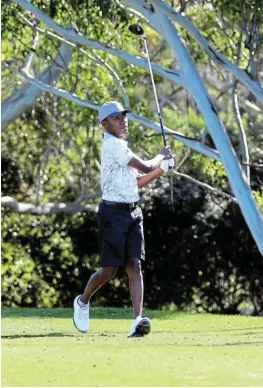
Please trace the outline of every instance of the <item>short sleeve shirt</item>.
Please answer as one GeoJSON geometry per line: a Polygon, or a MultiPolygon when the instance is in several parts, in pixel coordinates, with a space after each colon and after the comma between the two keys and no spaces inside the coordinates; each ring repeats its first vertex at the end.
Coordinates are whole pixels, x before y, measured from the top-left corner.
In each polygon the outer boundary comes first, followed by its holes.
{"type": "Polygon", "coordinates": [[[102,199],[122,203],[131,203],[139,200],[138,188],[137,183],[138,171],[127,165],[133,156],[133,154],[125,140],[116,137],[105,132],[102,143],[101,154],[101,179],[102,199]]]}

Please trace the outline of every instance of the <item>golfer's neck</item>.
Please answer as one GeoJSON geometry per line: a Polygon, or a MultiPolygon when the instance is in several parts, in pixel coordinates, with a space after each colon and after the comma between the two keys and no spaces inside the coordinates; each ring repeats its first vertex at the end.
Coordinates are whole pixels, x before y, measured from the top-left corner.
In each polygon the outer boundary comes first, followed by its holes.
{"type": "Polygon", "coordinates": [[[104,132],[108,133],[108,134],[113,136],[119,139],[123,139],[124,138],[120,136],[119,138],[114,132],[107,131],[107,130],[104,132]]]}

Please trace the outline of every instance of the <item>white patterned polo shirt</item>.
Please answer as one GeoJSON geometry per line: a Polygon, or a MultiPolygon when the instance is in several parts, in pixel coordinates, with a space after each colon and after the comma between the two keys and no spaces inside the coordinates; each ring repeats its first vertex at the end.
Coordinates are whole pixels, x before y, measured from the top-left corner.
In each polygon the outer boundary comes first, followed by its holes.
{"type": "Polygon", "coordinates": [[[101,179],[102,199],[112,201],[123,203],[131,203],[139,200],[138,188],[137,183],[138,171],[127,165],[133,156],[133,154],[125,140],[116,137],[106,132],[105,131],[101,149],[101,179]]]}

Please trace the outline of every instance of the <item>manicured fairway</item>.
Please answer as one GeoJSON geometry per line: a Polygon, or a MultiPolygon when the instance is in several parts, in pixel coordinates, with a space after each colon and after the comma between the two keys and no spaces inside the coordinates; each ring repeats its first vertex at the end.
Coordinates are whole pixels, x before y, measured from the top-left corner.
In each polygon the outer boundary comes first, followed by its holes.
{"type": "Polygon", "coordinates": [[[153,333],[143,338],[126,338],[131,321],[131,311],[127,309],[105,309],[93,308],[89,333],[83,335],[75,330],[72,321],[72,313],[70,309],[36,309],[2,308],[2,386],[39,386],[50,387],[109,386],[220,386],[224,387],[241,386],[263,386],[263,318],[238,316],[196,315],[155,311],[147,311],[147,315],[152,319],[153,333]]]}

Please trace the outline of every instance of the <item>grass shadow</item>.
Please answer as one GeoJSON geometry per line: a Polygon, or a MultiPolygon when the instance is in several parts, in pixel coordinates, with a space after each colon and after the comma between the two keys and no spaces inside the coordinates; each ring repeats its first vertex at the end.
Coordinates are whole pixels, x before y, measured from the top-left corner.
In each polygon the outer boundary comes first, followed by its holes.
{"type": "MultiPolygon", "coordinates": [[[[225,332],[236,331],[240,331],[255,330],[262,330],[263,328],[263,327],[259,327],[251,328],[253,327],[249,327],[247,328],[243,328],[223,329],[219,331],[221,332],[225,332]]],[[[241,333],[244,334],[253,334],[251,333],[241,333]]],[[[238,334],[237,332],[236,334],[238,334]]]]}
{"type": "Polygon", "coordinates": [[[218,344],[212,343],[207,344],[207,343],[188,344],[187,343],[183,344],[179,343],[170,343],[172,344],[167,343],[168,346],[174,346],[193,347],[215,347],[234,346],[253,345],[257,346],[261,346],[263,345],[263,341],[247,341],[245,342],[232,342],[234,343],[227,342],[218,344]]]}
{"type": "MultiPolygon", "coordinates": [[[[85,338],[85,336],[81,334],[70,334],[55,332],[56,333],[38,334],[23,334],[7,335],[3,335],[2,334],[1,339],[12,339],[31,338],[38,338],[57,337],[55,338],[62,337],[72,337],[77,339],[77,340],[81,338],[85,338]]],[[[124,334],[121,332],[113,334],[114,333],[108,333],[88,334],[88,337],[108,337],[106,338],[112,337],[116,337],[116,334],[124,334]]]]}
{"type": "MultiPolygon", "coordinates": [[[[263,345],[263,341],[245,341],[235,342],[213,343],[206,343],[205,341],[202,343],[194,343],[192,344],[188,343],[174,342],[170,343],[166,343],[167,346],[184,347],[214,347],[235,346],[241,346],[248,345],[261,346],[263,345]]],[[[59,333],[55,332],[56,333],[40,334],[27,334],[5,335],[1,336],[2,340],[5,339],[10,339],[33,338],[41,338],[56,337],[54,338],[72,337],[76,338],[77,341],[81,339],[85,339],[84,335],[59,333]]],[[[100,333],[96,334],[90,334],[86,337],[94,339],[100,337],[112,338],[117,336],[117,334],[124,334],[122,333],[109,334],[107,333],[100,333]]],[[[138,337],[132,337],[127,336],[127,338],[133,340],[133,339],[138,340],[138,337]]]]}
{"type": "Polygon", "coordinates": [[[49,333],[47,334],[33,334],[35,335],[30,334],[26,334],[8,335],[2,335],[1,338],[4,339],[11,339],[28,338],[35,338],[52,337],[75,337],[75,335],[73,334],[54,333],[49,333]]]}

